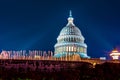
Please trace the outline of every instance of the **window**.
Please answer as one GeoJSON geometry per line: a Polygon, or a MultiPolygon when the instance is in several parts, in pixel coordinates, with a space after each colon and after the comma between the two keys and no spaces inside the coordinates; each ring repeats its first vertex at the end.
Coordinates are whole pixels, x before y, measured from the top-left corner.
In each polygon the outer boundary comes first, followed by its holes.
{"type": "Polygon", "coordinates": [[[83,52],[83,48],[81,46],[80,48],[80,52],[83,52]]]}
{"type": "Polygon", "coordinates": [[[71,48],[71,51],[75,51],[73,49],[73,45],[71,48]]]}
{"type": "Polygon", "coordinates": [[[74,45],[74,52],[76,52],[76,47],[74,45]]]}
{"type": "Polygon", "coordinates": [[[69,51],[69,47],[67,45],[66,47],[66,51],[69,51]]]}

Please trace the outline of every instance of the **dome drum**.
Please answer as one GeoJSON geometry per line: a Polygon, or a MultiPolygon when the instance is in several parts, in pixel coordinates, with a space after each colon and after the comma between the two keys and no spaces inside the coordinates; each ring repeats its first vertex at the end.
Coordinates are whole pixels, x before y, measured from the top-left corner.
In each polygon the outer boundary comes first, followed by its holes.
{"type": "Polygon", "coordinates": [[[80,37],[76,36],[72,36],[74,35],[70,36],[65,37],[67,36],[64,37],[63,35],[61,38],[61,36],[57,38],[58,42],[58,43],[63,42],[79,42],[84,43],[84,39],[80,37]]]}

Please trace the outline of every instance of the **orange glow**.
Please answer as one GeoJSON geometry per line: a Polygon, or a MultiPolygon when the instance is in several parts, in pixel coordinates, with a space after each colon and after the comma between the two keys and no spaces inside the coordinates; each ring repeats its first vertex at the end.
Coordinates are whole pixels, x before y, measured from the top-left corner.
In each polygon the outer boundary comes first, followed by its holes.
{"type": "Polygon", "coordinates": [[[111,52],[117,53],[118,51],[119,50],[114,50],[111,52]]]}

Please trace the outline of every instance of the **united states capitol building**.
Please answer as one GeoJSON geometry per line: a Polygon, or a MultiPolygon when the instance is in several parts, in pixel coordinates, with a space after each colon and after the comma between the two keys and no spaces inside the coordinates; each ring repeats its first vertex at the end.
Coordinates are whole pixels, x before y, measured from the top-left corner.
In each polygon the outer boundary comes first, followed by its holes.
{"type": "MultiPolygon", "coordinates": [[[[54,46],[54,52],[50,51],[46,52],[46,51],[35,50],[31,51],[32,50],[27,51],[23,50],[17,51],[10,51],[2,50],[1,54],[0,55],[0,59],[28,59],[32,60],[36,59],[41,60],[55,60],[72,61],[89,61],[87,62],[91,61],[96,62],[94,61],[100,62],[100,59],[105,60],[107,59],[104,57],[99,58],[95,59],[89,57],[91,56],[88,56],[87,51],[87,44],[83,41],[85,41],[85,39],[80,30],[74,23],[74,18],[72,16],[72,12],[70,11],[69,13],[68,22],[66,26],[64,27],[63,28],[60,32],[60,33],[57,38],[57,42],[54,46]]],[[[120,52],[112,54],[112,56],[116,58],[116,56],[117,56],[117,60],[119,55],[116,55],[117,54],[120,52]]]]}
{"type": "Polygon", "coordinates": [[[66,26],[62,29],[57,39],[57,42],[54,47],[55,47],[55,53],[54,57],[61,58],[59,57],[71,56],[77,54],[82,58],[90,58],[87,54],[87,47],[86,43],[84,43],[85,38],[84,37],[81,32],[79,28],[75,26],[74,21],[73,23],[74,19],[72,16],[72,13],[71,10],[68,18],[68,22],[66,26]]]}

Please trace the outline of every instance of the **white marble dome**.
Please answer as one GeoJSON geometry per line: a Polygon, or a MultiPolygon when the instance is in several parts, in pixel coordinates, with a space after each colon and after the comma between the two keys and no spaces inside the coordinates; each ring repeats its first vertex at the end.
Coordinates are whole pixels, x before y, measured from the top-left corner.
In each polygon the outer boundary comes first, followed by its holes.
{"type": "Polygon", "coordinates": [[[54,47],[55,47],[55,52],[54,57],[63,57],[67,55],[79,54],[81,58],[88,58],[87,53],[87,46],[84,42],[85,39],[84,38],[79,28],[75,26],[75,23],[74,25],[73,20],[74,20],[71,13],[70,11],[70,15],[68,19],[68,24],[61,30],[59,35],[57,39],[57,42],[54,47]]]}
{"type": "Polygon", "coordinates": [[[79,30],[80,29],[75,26],[71,24],[70,24],[66,26],[61,30],[60,35],[60,36],[65,35],[77,35],[81,36],[81,31],[79,30]]]}

